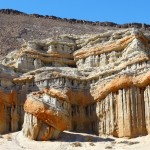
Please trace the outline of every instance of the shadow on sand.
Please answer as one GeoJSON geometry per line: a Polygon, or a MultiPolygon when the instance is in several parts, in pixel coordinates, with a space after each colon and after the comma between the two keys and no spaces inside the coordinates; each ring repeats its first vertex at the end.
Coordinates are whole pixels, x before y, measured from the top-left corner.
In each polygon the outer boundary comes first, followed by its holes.
{"type": "Polygon", "coordinates": [[[81,142],[111,142],[116,141],[112,138],[105,138],[94,135],[81,133],[79,133],[64,131],[66,132],[62,132],[57,140],[57,141],[66,142],[78,142],[76,141],[81,142]]]}

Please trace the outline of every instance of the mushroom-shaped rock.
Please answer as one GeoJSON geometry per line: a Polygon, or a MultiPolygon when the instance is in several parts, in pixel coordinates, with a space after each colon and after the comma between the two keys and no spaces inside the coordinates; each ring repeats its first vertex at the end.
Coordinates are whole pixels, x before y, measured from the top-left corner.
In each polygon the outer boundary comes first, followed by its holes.
{"type": "Polygon", "coordinates": [[[56,139],[61,131],[68,130],[70,127],[70,104],[66,101],[58,99],[59,98],[52,97],[48,94],[43,92],[42,94],[39,92],[35,93],[33,93],[29,95],[24,105],[25,114],[23,127],[23,131],[24,135],[31,139],[38,140],[43,140],[56,139]]]}

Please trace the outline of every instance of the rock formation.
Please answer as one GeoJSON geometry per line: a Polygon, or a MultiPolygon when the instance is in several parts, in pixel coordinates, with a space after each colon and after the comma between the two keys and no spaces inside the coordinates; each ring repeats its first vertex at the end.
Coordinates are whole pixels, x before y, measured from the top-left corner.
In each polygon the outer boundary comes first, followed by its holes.
{"type": "Polygon", "coordinates": [[[1,97],[0,101],[1,105],[0,112],[0,132],[3,133],[20,130],[22,128],[24,135],[31,139],[42,140],[57,139],[59,133],[64,130],[68,130],[80,132],[85,132],[100,135],[112,135],[118,137],[126,137],[130,138],[150,134],[150,62],[149,58],[150,50],[150,41],[143,33],[136,29],[123,29],[116,31],[111,30],[104,33],[92,35],[63,35],[43,40],[37,40],[28,42],[22,45],[21,49],[12,52],[5,57],[2,61],[0,77],[1,77],[1,97]]]}
{"type": "Polygon", "coordinates": [[[53,139],[57,138],[57,137],[60,132],[61,131],[70,129],[70,114],[71,108],[70,103],[67,102],[65,98],[67,97],[60,97],[64,95],[62,94],[61,96],[61,92],[58,91],[53,89],[54,90],[46,90],[42,92],[33,93],[30,95],[28,95],[28,97],[25,103],[24,107],[25,113],[23,129],[24,134],[28,137],[32,139],[43,140],[53,139]]]}

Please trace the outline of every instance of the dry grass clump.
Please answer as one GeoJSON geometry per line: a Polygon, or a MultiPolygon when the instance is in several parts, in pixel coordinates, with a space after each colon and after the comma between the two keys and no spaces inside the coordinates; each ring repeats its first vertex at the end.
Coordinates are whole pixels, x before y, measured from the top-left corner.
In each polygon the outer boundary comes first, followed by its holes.
{"type": "Polygon", "coordinates": [[[123,144],[132,145],[140,143],[137,141],[131,142],[133,141],[121,141],[117,143],[119,144],[123,144]]]}
{"type": "Polygon", "coordinates": [[[112,146],[106,146],[105,149],[112,149],[112,146]]]}
{"type": "Polygon", "coordinates": [[[71,146],[74,147],[82,147],[82,144],[79,142],[74,142],[76,143],[72,143],[71,146]]]}
{"type": "Polygon", "coordinates": [[[92,142],[90,142],[89,144],[90,146],[94,146],[96,145],[92,142]]]}

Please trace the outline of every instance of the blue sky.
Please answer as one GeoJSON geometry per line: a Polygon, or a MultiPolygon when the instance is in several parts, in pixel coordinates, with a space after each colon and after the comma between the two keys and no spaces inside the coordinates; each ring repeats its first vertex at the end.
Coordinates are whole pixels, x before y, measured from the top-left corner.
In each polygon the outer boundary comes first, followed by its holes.
{"type": "Polygon", "coordinates": [[[5,9],[7,8],[14,9],[25,12],[31,14],[31,13],[35,13],[45,15],[52,15],[64,18],[72,18],[88,20],[93,21],[108,21],[117,23],[121,24],[125,23],[138,22],[150,24],[150,0],[0,0],[0,9],[5,9]]]}

